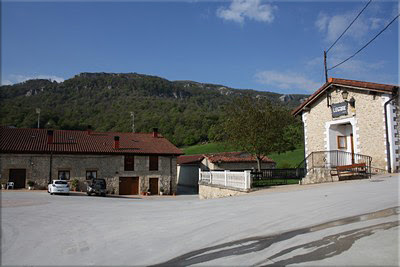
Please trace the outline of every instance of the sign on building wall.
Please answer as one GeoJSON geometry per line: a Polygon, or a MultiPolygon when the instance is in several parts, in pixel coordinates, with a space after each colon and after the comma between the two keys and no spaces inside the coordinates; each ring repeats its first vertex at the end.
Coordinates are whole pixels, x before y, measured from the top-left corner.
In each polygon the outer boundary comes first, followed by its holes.
{"type": "Polygon", "coordinates": [[[336,118],[337,117],[348,114],[348,102],[340,102],[342,103],[331,104],[332,113],[332,117],[336,118]]]}

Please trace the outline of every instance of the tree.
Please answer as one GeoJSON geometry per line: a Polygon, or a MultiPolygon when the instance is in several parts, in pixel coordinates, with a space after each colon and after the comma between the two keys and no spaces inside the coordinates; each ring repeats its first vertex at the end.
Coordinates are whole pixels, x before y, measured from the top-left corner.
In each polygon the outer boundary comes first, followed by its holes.
{"type": "Polygon", "coordinates": [[[223,128],[225,133],[225,141],[241,150],[250,153],[256,157],[258,170],[261,171],[261,163],[262,159],[272,152],[276,152],[280,153],[293,148],[294,142],[296,142],[295,138],[287,138],[286,131],[295,124],[295,120],[288,110],[273,104],[266,100],[246,97],[235,100],[225,108],[225,120],[223,124],[223,128]]]}

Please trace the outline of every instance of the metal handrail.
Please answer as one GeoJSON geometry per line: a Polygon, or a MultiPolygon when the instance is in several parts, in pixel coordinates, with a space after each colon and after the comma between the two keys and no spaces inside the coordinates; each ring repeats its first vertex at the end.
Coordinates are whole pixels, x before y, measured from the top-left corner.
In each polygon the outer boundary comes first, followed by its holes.
{"type": "Polygon", "coordinates": [[[372,157],[367,155],[338,150],[332,150],[328,151],[315,151],[309,154],[296,168],[305,168],[306,173],[315,168],[334,168],[338,166],[342,166],[349,165],[356,163],[365,163],[367,168],[368,173],[371,173],[371,167],[372,157]]]}

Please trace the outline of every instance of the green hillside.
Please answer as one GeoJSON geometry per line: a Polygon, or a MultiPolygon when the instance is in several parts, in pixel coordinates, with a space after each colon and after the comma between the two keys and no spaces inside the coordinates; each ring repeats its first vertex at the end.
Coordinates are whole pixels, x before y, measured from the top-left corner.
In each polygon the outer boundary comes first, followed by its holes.
{"type": "Polygon", "coordinates": [[[205,144],[201,144],[185,147],[182,148],[185,154],[185,155],[202,154],[214,153],[225,152],[229,152],[238,151],[235,148],[222,143],[207,143],[205,144]]]}
{"type": "MultiPolygon", "coordinates": [[[[274,160],[277,164],[277,168],[292,168],[296,167],[303,161],[304,157],[304,148],[300,147],[292,151],[288,151],[284,153],[274,153],[268,156],[270,158],[274,160]]],[[[183,148],[185,155],[200,154],[207,154],[225,152],[237,151],[237,149],[226,145],[222,143],[206,143],[208,144],[203,144],[186,147],[183,148]]]]}
{"type": "Polygon", "coordinates": [[[276,93],[234,89],[220,85],[200,83],[191,81],[169,81],[160,77],[131,73],[82,73],[61,83],[44,80],[31,80],[18,84],[0,87],[0,124],[26,128],[34,128],[37,124],[36,107],[41,109],[40,124],[42,128],[67,129],[86,129],[89,124],[95,131],[113,131],[128,132],[132,131],[132,121],[130,113],[134,111],[136,132],[148,132],[158,127],[160,132],[177,146],[191,145],[212,140],[219,128],[222,118],[223,107],[237,97],[248,96],[255,98],[266,98],[276,103],[280,103],[290,109],[298,105],[305,95],[282,95],[276,93]]]}

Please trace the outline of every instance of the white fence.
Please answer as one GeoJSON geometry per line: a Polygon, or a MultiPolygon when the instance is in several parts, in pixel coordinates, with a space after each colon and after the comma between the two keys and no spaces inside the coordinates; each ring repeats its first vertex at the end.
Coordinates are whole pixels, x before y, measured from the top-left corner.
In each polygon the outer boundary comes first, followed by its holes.
{"type": "Polygon", "coordinates": [[[199,168],[199,183],[205,183],[217,185],[221,185],[227,187],[231,187],[245,190],[250,189],[251,185],[250,178],[250,171],[203,171],[199,168]]]}

